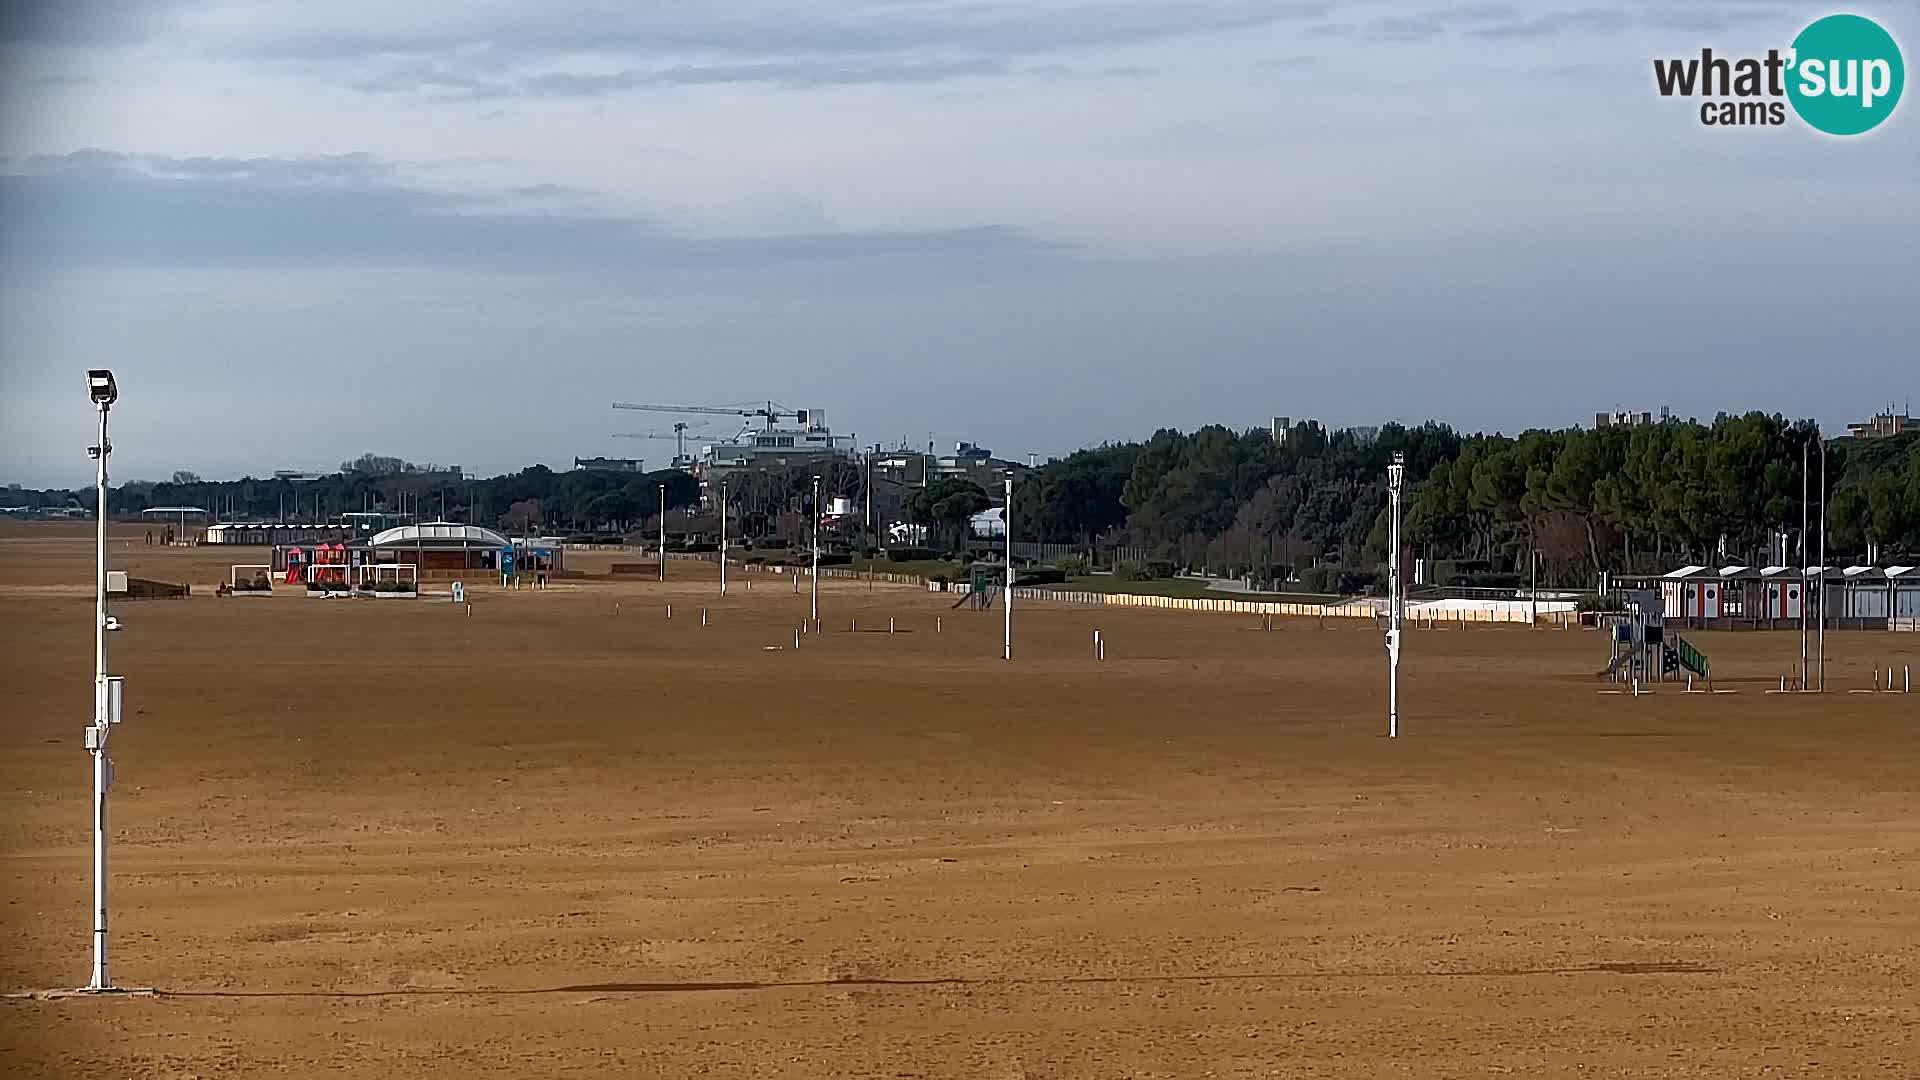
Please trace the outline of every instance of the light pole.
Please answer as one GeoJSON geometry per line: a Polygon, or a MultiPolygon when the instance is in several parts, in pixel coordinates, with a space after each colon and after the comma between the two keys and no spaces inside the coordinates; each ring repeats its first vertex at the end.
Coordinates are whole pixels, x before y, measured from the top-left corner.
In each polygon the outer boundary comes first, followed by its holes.
{"type": "Polygon", "coordinates": [[[720,573],[720,593],[723,598],[727,592],[727,536],[726,531],[727,513],[726,483],[723,478],[720,482],[720,540],[719,551],[720,573]]]}
{"type": "Polygon", "coordinates": [[[1404,454],[1396,451],[1388,468],[1388,477],[1390,497],[1389,612],[1389,628],[1387,634],[1387,648],[1389,655],[1389,737],[1398,738],[1398,671],[1400,655],[1402,593],[1401,572],[1401,497],[1404,468],[1404,454]]]}
{"type": "Polygon", "coordinates": [[[1013,476],[1010,468],[1005,481],[1005,507],[1003,513],[1006,535],[1006,558],[1007,562],[1005,595],[1003,599],[1003,660],[1011,661],[1013,591],[1015,579],[1012,524],[1013,476]]]}
{"type": "Polygon", "coordinates": [[[85,744],[93,758],[93,805],[94,905],[93,960],[87,991],[110,991],[114,989],[109,973],[108,957],[107,842],[109,825],[107,795],[112,779],[112,763],[107,751],[110,729],[121,720],[121,681],[107,674],[108,656],[107,633],[118,628],[109,612],[107,582],[108,456],[112,450],[108,435],[108,412],[117,399],[117,386],[111,371],[102,369],[88,371],[89,392],[98,412],[98,443],[88,451],[96,462],[97,528],[96,557],[96,662],[93,723],[85,732],[85,744]]]}
{"type": "Polygon", "coordinates": [[[1818,689],[1823,693],[1825,688],[1825,637],[1827,622],[1827,604],[1826,597],[1829,578],[1826,559],[1826,539],[1828,510],[1827,455],[1825,438],[1820,438],[1820,484],[1819,561],[1820,580],[1819,595],[1817,652],[1818,662],[1817,673],[1818,689]]]}
{"type": "Polygon", "coordinates": [[[1809,675],[1808,607],[1811,600],[1808,573],[1809,494],[1810,486],[1810,446],[1803,441],[1803,501],[1802,528],[1799,539],[1799,560],[1802,582],[1799,611],[1800,649],[1800,688],[1804,691],[1807,687],[1809,675]]]}
{"type": "Polygon", "coordinates": [[[817,474],[813,477],[812,485],[811,600],[812,619],[817,631],[819,620],[819,560],[820,550],[819,541],[821,477],[817,474]]]}
{"type": "Polygon", "coordinates": [[[659,544],[659,580],[663,583],[666,579],[666,553],[667,531],[666,517],[667,513],[667,495],[664,483],[660,485],[659,544]]]}

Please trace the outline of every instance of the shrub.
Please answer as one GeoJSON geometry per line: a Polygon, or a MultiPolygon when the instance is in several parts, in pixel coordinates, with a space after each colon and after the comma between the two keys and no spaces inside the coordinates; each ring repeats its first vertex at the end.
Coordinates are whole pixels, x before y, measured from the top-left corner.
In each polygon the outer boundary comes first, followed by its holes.
{"type": "Polygon", "coordinates": [[[1049,584],[1065,583],[1067,575],[1064,571],[1053,567],[1035,567],[1016,574],[1015,587],[1028,587],[1049,584]]]}
{"type": "Polygon", "coordinates": [[[832,566],[849,565],[854,560],[850,554],[828,553],[822,553],[819,557],[819,566],[832,566]]]}
{"type": "Polygon", "coordinates": [[[718,543],[711,541],[696,541],[685,543],[681,549],[688,553],[709,553],[718,551],[718,543]]]}
{"type": "Polygon", "coordinates": [[[927,580],[944,586],[950,583],[948,575],[941,573],[937,573],[929,576],[927,580]]]}
{"type": "Polygon", "coordinates": [[[1115,564],[1113,575],[1117,580],[1127,582],[1134,582],[1150,580],[1150,575],[1144,563],[1136,560],[1122,560],[1115,564]]]}
{"type": "Polygon", "coordinates": [[[1359,595],[1376,589],[1381,581],[1381,571],[1373,568],[1357,568],[1334,563],[1324,563],[1301,570],[1299,577],[1302,588],[1310,592],[1346,595],[1359,595]]]}
{"type": "Polygon", "coordinates": [[[747,557],[743,560],[744,564],[751,565],[759,565],[767,563],[766,557],[762,555],[752,555],[747,557]]]}
{"type": "Polygon", "coordinates": [[[906,562],[930,560],[936,557],[936,553],[932,549],[918,546],[902,546],[887,549],[886,553],[889,560],[897,562],[906,562]]]}
{"type": "Polygon", "coordinates": [[[877,559],[881,554],[881,548],[868,546],[860,549],[860,553],[865,559],[872,560],[877,559]]]}
{"type": "Polygon", "coordinates": [[[1068,577],[1084,577],[1091,573],[1091,562],[1085,555],[1065,555],[1055,559],[1052,564],[1068,577]]]}

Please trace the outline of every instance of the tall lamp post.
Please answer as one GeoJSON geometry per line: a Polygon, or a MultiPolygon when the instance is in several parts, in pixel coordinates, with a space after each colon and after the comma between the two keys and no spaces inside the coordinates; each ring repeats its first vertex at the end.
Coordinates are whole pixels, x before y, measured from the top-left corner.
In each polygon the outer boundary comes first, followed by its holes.
{"type": "Polygon", "coordinates": [[[117,386],[110,370],[101,369],[88,371],[89,392],[98,412],[98,442],[88,450],[96,462],[97,528],[96,557],[96,659],[93,724],[85,731],[85,744],[93,759],[93,794],[94,918],[92,971],[86,991],[114,991],[108,965],[108,794],[112,780],[112,763],[108,753],[109,732],[122,718],[122,680],[107,674],[108,657],[107,634],[119,626],[109,613],[107,560],[108,458],[112,448],[108,436],[108,412],[117,399],[117,386]]]}
{"type": "Polygon", "coordinates": [[[727,507],[726,482],[724,478],[719,483],[720,497],[720,538],[719,551],[720,573],[720,593],[723,598],[727,593],[727,507]]]}
{"type": "Polygon", "coordinates": [[[819,542],[821,477],[816,474],[812,479],[811,599],[811,615],[816,632],[819,624],[819,565],[820,547],[819,542]]]}
{"type": "Polygon", "coordinates": [[[1005,482],[1005,505],[1003,516],[1006,534],[1006,547],[1007,573],[1003,601],[1003,660],[1010,661],[1012,657],[1012,610],[1015,578],[1012,519],[1013,495],[1013,474],[1010,467],[1005,482]]]}
{"type": "Polygon", "coordinates": [[[1401,497],[1404,468],[1404,454],[1396,451],[1388,468],[1388,478],[1391,506],[1390,519],[1389,590],[1389,628],[1387,634],[1387,648],[1389,655],[1389,737],[1398,738],[1398,670],[1400,658],[1401,616],[1403,597],[1401,570],[1401,497]]]}
{"type": "Polygon", "coordinates": [[[1820,501],[1819,546],[1820,579],[1819,592],[1817,654],[1818,658],[1817,677],[1817,690],[1825,692],[1825,663],[1827,658],[1825,643],[1828,609],[1827,595],[1829,578],[1826,559],[1827,551],[1826,539],[1828,510],[1827,459],[1826,441],[1823,435],[1820,439],[1820,501]]]}

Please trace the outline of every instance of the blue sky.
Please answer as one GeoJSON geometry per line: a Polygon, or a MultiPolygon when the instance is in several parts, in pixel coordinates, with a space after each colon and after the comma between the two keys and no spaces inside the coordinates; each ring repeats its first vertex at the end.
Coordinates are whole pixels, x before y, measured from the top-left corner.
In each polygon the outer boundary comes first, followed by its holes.
{"type": "MultiPolygon", "coordinates": [[[[1339,424],[1438,418],[1472,430],[1579,423],[1612,406],[1701,415],[1758,408],[1842,423],[1913,395],[1920,356],[1913,252],[1920,251],[1920,124],[1911,101],[1872,135],[1835,141],[1804,128],[1702,128],[1693,105],[1654,94],[1650,58],[1695,53],[1762,54],[1832,7],[1753,0],[1617,4],[1009,0],[660,3],[75,1],[10,11],[0,28],[0,481],[77,483],[88,475],[82,369],[108,363],[121,374],[115,460],[120,477],[326,467],[367,450],[491,471],[611,452],[665,459],[671,446],[610,437],[671,422],[610,411],[611,399],[818,406],[863,442],[968,439],[1015,457],[1215,421],[1247,427],[1278,413],[1339,424]]],[[[1889,0],[1855,9],[1888,25],[1914,62],[1920,3],[1889,0]]]]}

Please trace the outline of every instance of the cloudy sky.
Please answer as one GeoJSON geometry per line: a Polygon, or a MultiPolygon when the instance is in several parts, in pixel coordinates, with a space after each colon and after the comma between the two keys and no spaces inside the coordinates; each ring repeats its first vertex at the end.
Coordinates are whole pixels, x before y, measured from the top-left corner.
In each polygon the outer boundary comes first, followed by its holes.
{"type": "MultiPolygon", "coordinates": [[[[667,458],[672,446],[612,438],[674,419],[611,411],[610,400],[817,406],[863,442],[971,440],[1016,457],[1214,421],[1249,427],[1278,413],[1342,424],[1439,418],[1471,430],[1573,424],[1613,406],[1701,415],[1758,408],[1842,423],[1920,391],[1920,105],[1908,101],[1881,131],[1842,142],[1800,127],[1704,129],[1693,105],[1654,94],[1650,57],[1781,49],[1827,6],[1750,0],[1572,4],[1323,0],[408,0],[71,0],[6,5],[0,50],[0,482],[69,483],[89,477],[83,368],[114,366],[125,394],[115,420],[118,478],[325,467],[367,450],[491,471],[600,453],[667,458]]],[[[1917,53],[1920,1],[1875,0],[1870,13],[1917,53]]]]}

